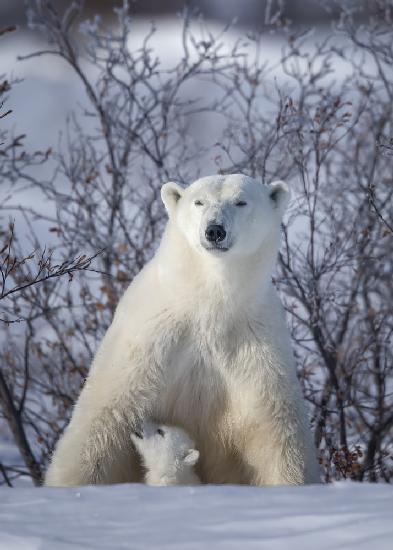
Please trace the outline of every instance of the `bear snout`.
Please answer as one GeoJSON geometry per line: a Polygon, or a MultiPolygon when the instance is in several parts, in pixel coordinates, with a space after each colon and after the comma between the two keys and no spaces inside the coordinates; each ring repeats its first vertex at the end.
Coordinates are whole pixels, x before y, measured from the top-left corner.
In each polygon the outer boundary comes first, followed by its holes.
{"type": "Polygon", "coordinates": [[[222,242],[225,238],[226,236],[226,232],[223,226],[221,225],[215,224],[212,224],[208,225],[205,231],[205,236],[207,241],[213,243],[218,243],[222,242]]]}

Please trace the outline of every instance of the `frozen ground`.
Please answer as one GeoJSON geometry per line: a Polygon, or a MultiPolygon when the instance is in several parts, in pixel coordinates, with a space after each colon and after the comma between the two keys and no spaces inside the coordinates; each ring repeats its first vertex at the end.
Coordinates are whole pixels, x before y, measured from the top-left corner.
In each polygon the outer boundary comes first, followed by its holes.
{"type": "Polygon", "coordinates": [[[114,550],[122,548],[147,550],[151,549],[192,550],[196,549],[243,550],[253,549],[264,550],[328,550],[355,549],[391,550],[393,537],[393,486],[340,483],[330,486],[263,488],[220,486],[155,488],[138,485],[129,485],[105,487],[87,487],[79,489],[0,489],[0,550],[30,550],[97,549],[114,550]]]}

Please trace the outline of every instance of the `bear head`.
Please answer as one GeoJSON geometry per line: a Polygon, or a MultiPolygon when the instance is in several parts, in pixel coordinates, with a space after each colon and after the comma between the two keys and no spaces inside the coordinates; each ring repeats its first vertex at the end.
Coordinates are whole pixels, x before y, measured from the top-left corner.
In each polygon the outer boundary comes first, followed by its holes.
{"type": "Polygon", "coordinates": [[[165,425],[159,425],[151,421],[145,421],[138,430],[131,434],[131,439],[139,453],[147,470],[155,474],[162,473],[170,474],[178,470],[183,470],[187,468],[192,468],[197,462],[199,458],[199,451],[194,448],[194,443],[185,431],[178,427],[165,425]]]}
{"type": "Polygon", "coordinates": [[[227,256],[252,254],[259,250],[273,230],[278,231],[290,195],[288,187],[283,181],[277,181],[268,185],[263,185],[253,178],[240,174],[223,176],[210,176],[199,179],[184,189],[176,183],[170,182],[163,185],[161,195],[171,222],[175,224],[182,233],[191,247],[204,254],[227,256]]]}

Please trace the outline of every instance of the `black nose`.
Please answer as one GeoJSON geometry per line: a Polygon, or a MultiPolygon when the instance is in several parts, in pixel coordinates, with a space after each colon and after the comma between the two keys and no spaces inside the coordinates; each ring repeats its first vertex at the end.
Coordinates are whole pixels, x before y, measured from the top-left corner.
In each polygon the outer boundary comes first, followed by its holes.
{"type": "Polygon", "coordinates": [[[226,232],[223,226],[219,225],[209,225],[206,230],[205,233],[206,239],[210,242],[220,242],[224,240],[226,236],[226,232]]]}

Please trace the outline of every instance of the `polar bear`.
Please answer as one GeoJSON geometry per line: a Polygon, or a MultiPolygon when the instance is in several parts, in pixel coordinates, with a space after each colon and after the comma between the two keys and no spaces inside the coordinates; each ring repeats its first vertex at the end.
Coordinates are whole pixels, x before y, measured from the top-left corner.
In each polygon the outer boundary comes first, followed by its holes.
{"type": "Polygon", "coordinates": [[[161,193],[169,218],[161,243],[154,257],[135,278],[119,302],[114,318],[99,348],[69,424],[58,443],[46,476],[46,485],[59,486],[142,481],[143,471],[129,435],[147,418],[184,429],[196,443],[201,456],[195,469],[202,483],[223,483],[260,485],[301,484],[319,481],[318,466],[282,307],[270,279],[279,246],[281,221],[289,196],[288,185],[280,181],[265,185],[242,174],[202,177],[185,189],[173,182],[165,183],[161,193]]]}
{"type": "Polygon", "coordinates": [[[195,444],[184,430],[176,427],[164,425],[159,425],[151,421],[145,421],[140,429],[131,434],[131,439],[141,458],[146,471],[144,480],[147,484],[160,486],[175,485],[195,485],[201,483],[194,471],[194,467],[199,458],[199,451],[194,448],[195,444]]]}

